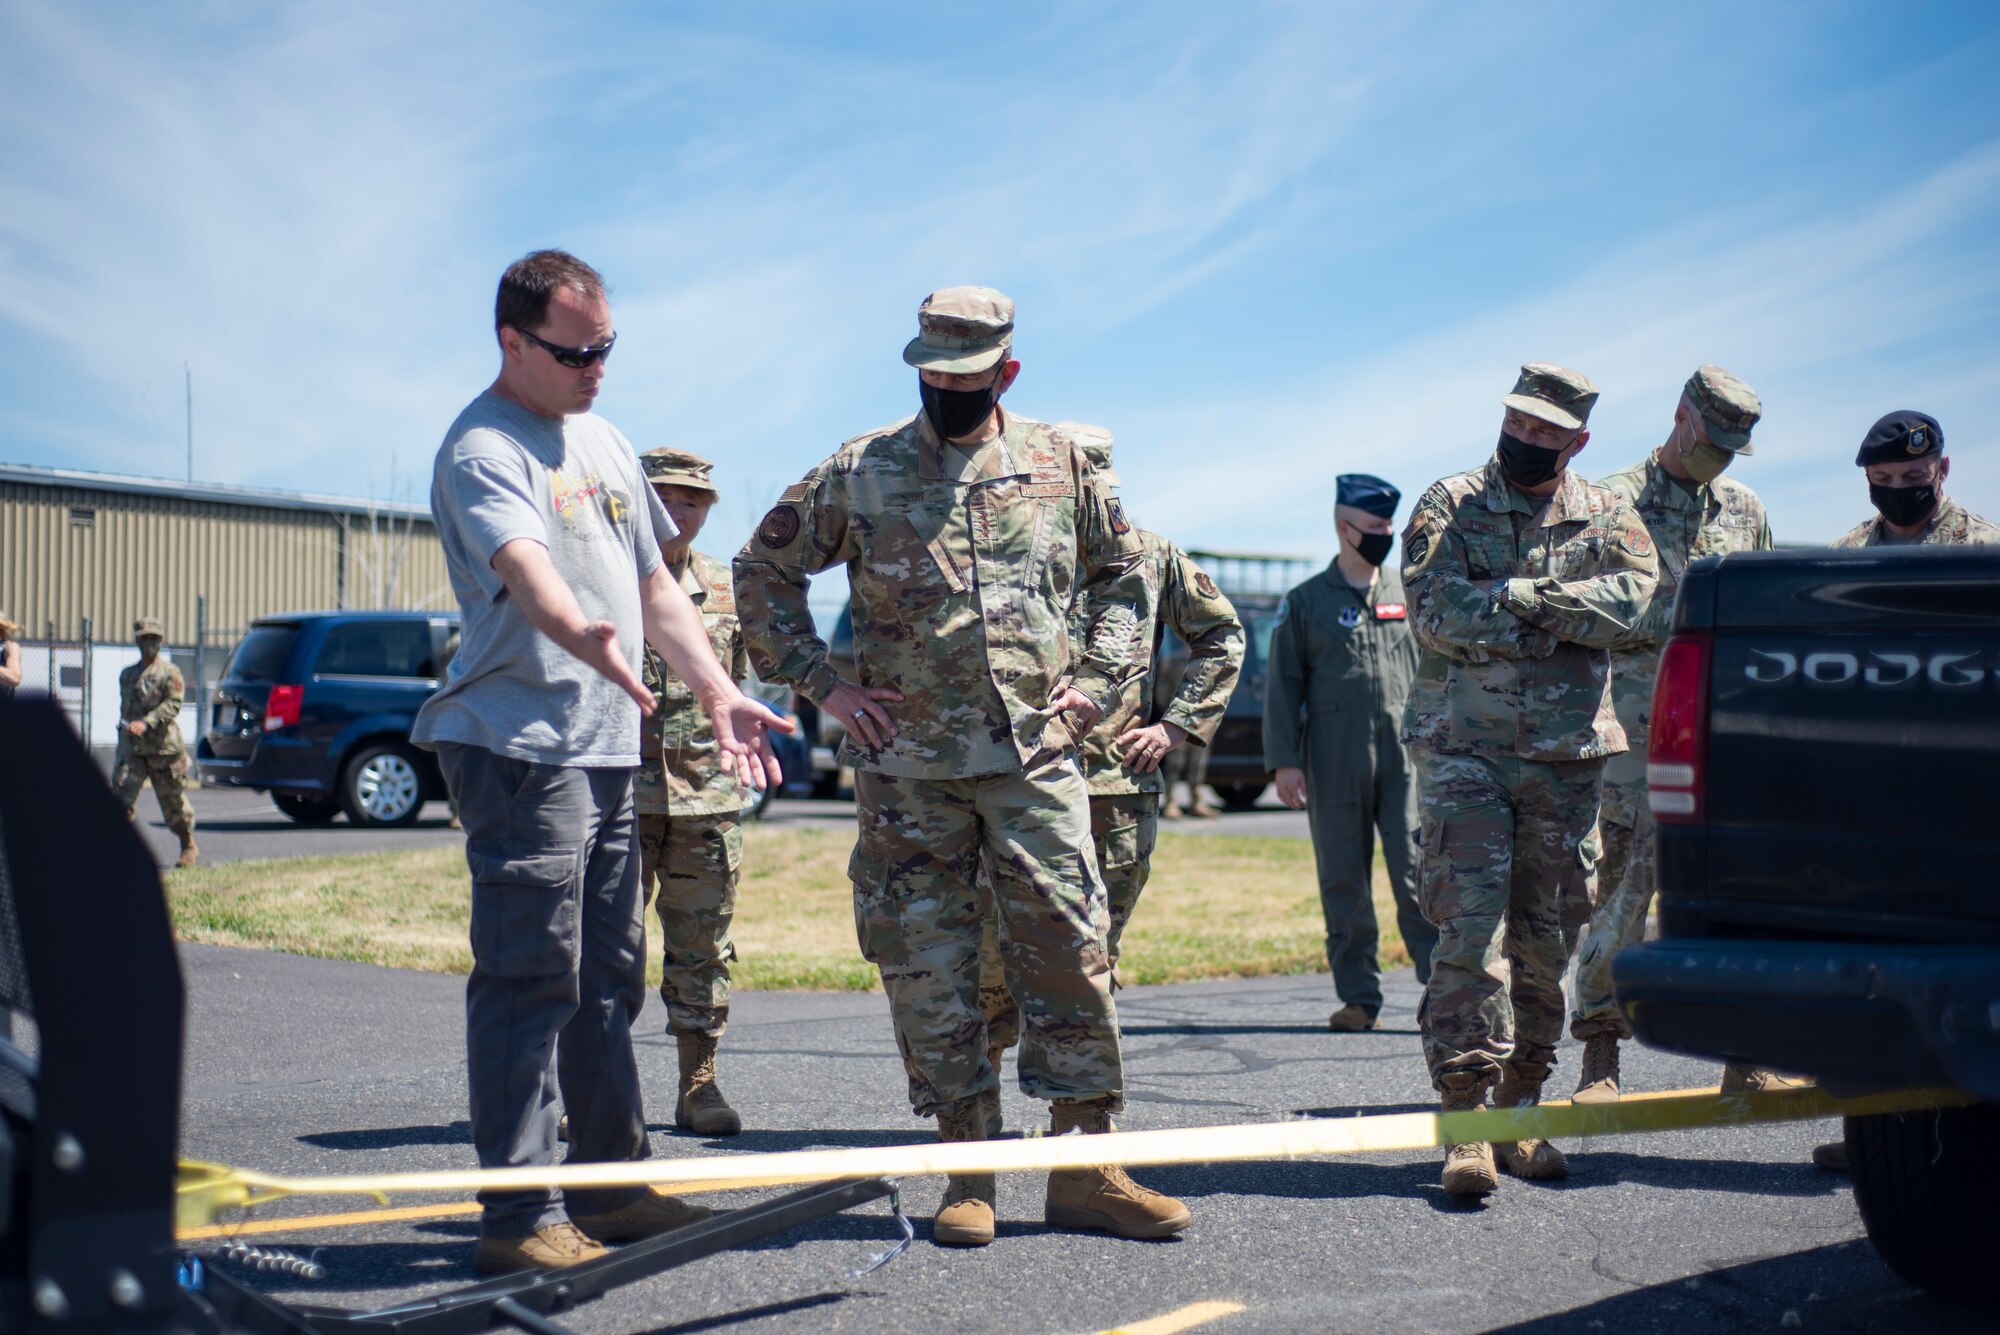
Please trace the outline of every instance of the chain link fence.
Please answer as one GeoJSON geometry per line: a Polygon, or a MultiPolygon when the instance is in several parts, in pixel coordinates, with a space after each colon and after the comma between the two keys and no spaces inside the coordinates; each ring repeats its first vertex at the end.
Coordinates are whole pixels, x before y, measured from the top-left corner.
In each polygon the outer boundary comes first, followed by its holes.
{"type": "MultiPolygon", "coordinates": [[[[23,676],[19,689],[23,693],[44,693],[57,701],[84,742],[106,763],[116,747],[120,708],[118,677],[125,666],[138,661],[139,651],[128,634],[106,638],[92,617],[84,616],[68,628],[51,621],[38,628],[23,626],[15,648],[21,657],[23,676]]],[[[212,714],[212,697],[234,647],[245,630],[208,626],[206,596],[197,598],[196,634],[192,641],[166,644],[162,653],[182,671],[186,690],[179,723],[191,754],[212,714]]]]}

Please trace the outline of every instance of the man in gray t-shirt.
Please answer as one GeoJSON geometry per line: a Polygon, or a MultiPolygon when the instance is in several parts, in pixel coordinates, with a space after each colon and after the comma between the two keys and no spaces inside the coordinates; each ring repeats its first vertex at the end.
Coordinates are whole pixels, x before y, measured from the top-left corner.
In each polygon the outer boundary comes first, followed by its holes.
{"type": "MultiPolygon", "coordinates": [[[[601,277],[565,252],[540,251],[510,266],[500,285],[494,322],[504,358],[500,375],[454,422],[436,459],[431,502],[462,617],[462,640],[443,687],[420,712],[411,738],[435,751],[467,837],[474,967],[466,989],[469,1103],[474,1145],[484,1168],[554,1163],[557,1085],[569,1117],[570,1162],[640,1160],[650,1153],[630,1031],[643,1003],[645,953],[631,795],[642,713],[654,708],[640,675],[641,635],[694,690],[712,719],[725,766],[757,789],[780,778],[765,732],[790,726],[742,695],[712,654],[700,614],[662,564],[659,546],[675,532],[622,434],[591,412],[614,335],[601,277]]],[[[486,1193],[475,1266],[485,1272],[560,1268],[604,1255],[602,1244],[648,1236],[706,1217],[710,1211],[643,1188],[561,1193],[546,1189],[486,1193]]]]}

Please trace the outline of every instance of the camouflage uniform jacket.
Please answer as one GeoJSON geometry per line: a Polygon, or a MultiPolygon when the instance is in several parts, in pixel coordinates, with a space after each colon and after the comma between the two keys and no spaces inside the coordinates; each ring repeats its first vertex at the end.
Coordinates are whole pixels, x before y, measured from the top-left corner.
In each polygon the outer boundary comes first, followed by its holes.
{"type": "Polygon", "coordinates": [[[120,673],[121,722],[144,721],[147,730],[137,738],[121,730],[119,744],[126,754],[141,756],[177,756],[184,753],[184,744],[176,720],[183,702],[184,686],[182,674],[164,655],[154,657],[152,664],[132,664],[120,673]]]}
{"type": "MultiPolygon", "coordinates": [[[[643,662],[643,682],[662,700],[656,713],[641,722],[641,764],[634,782],[635,811],[639,814],[685,816],[738,812],[746,804],[742,788],[718,764],[719,749],[709,718],[692,691],[648,645],[643,662]]],[[[711,557],[693,550],[672,573],[699,611],[716,658],[738,682],[748,677],[748,661],[736,612],[730,567],[711,557]]]]}
{"type": "Polygon", "coordinates": [[[1630,750],[1606,764],[1606,803],[1620,823],[1631,827],[1644,797],[1645,751],[1660,650],[1668,633],[1679,582],[1690,563],[1703,557],[1747,550],[1769,550],[1774,545],[1763,503],[1749,487],[1724,475],[1698,487],[1675,479],[1659,462],[1657,452],[1599,482],[1634,507],[1653,540],[1659,564],[1659,579],[1651,603],[1630,640],[1612,651],[1613,706],[1630,750]]]}
{"type": "MultiPolygon", "coordinates": [[[[1126,769],[1114,743],[1125,732],[1163,720],[1186,732],[1188,744],[1207,746],[1221,721],[1239,673],[1244,651],[1244,631],[1232,605],[1209,576],[1172,542],[1149,531],[1138,530],[1147,555],[1139,570],[1145,598],[1134,607],[1136,639],[1152,654],[1146,674],[1129,678],[1120,689],[1117,700],[1082,743],[1083,772],[1092,795],[1164,792],[1161,769],[1138,775],[1126,769]],[[1189,648],[1189,660],[1178,688],[1158,718],[1150,717],[1159,670],[1158,646],[1162,627],[1171,628],[1189,648]]],[[[1072,635],[1083,638],[1090,610],[1080,603],[1073,616],[1072,635]]],[[[1121,593],[1131,581],[1121,581],[1121,593]]]]}
{"type": "Polygon", "coordinates": [[[1419,500],[1403,538],[1404,574],[1413,632],[1422,651],[1403,719],[1402,742],[1445,754],[1503,756],[1543,761],[1597,758],[1623,750],[1627,742],[1611,705],[1609,649],[1631,635],[1645,613],[1656,582],[1657,562],[1650,537],[1629,503],[1569,471],[1550,498],[1528,497],[1505,481],[1496,456],[1484,467],[1435,482],[1419,500]]]}
{"type": "Polygon", "coordinates": [[[1070,438],[1048,424],[1005,413],[1001,433],[968,451],[940,442],[921,415],[854,439],[785,492],[734,561],[735,588],[752,662],[760,675],[821,702],[840,682],[806,607],[809,577],[837,563],[847,566],[859,681],[900,690],[904,702],[888,705],[899,734],[878,750],[849,737],[841,748],[842,763],[897,776],[940,779],[1017,771],[1044,750],[1068,747],[1074,738],[1050,703],[1067,681],[1108,710],[1127,677],[1144,672],[1147,649],[1135,637],[1135,619],[1118,595],[1092,601],[1081,654],[1072,654],[1067,613],[1083,591],[1134,577],[1144,553],[1136,531],[1070,438]]]}
{"type": "Polygon", "coordinates": [[[1838,548],[1852,548],[1882,545],[1961,545],[2000,544],[2000,526],[1960,506],[1946,495],[1940,502],[1925,533],[1907,543],[1885,541],[1880,514],[1871,516],[1832,544],[1838,548]]]}

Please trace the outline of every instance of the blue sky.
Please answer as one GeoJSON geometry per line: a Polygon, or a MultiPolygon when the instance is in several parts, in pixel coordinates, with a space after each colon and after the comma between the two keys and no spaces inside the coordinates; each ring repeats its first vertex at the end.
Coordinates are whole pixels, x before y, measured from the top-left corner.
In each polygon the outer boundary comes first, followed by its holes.
{"type": "Polygon", "coordinates": [[[1726,364],[1762,393],[1767,418],[1738,474],[1766,498],[1780,540],[1830,540],[1869,512],[1853,449],[1878,414],[1911,406],[1940,417],[1954,456],[1953,493],[1991,516],[2000,506],[2000,7],[1988,5],[1108,5],[939,6],[10,3],[0,10],[0,460],[179,477],[183,468],[182,363],[193,366],[197,476],[210,480],[421,500],[442,429],[492,375],[491,290],[506,262],[541,244],[571,247],[610,278],[620,342],[600,409],[642,449],[675,442],[715,458],[725,494],[704,547],[727,554],[779,490],[849,436],[915,410],[914,376],[897,358],[925,292],[955,282],[987,282],[1018,299],[1019,412],[1110,426],[1134,517],[1188,545],[1327,556],[1333,476],[1375,471],[1414,491],[1489,454],[1515,367],[1540,358],[1583,368],[1604,390],[1582,469],[1594,477],[1634,460],[1665,436],[1680,382],[1702,360],[1726,364]]]}

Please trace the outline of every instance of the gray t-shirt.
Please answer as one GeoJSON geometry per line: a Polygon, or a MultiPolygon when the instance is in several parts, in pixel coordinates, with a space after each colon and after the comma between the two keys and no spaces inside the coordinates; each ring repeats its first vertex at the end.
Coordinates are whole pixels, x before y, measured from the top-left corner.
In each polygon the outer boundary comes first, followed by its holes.
{"type": "Polygon", "coordinates": [[[488,391],[473,401],[452,425],[435,460],[431,505],[462,617],[461,642],[441,689],[421,708],[410,736],[420,746],[455,741],[525,760],[568,766],[638,766],[640,731],[639,707],[624,692],[536,629],[508,595],[491,559],[505,543],[524,537],[543,544],[589,620],[613,622],[623,654],[637,676],[643,652],[640,581],[661,565],[660,544],[678,533],[642,473],[631,445],[614,427],[593,413],[546,419],[488,391]]]}

